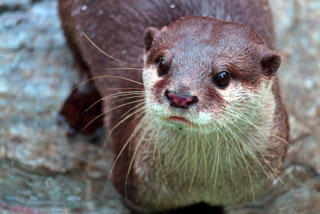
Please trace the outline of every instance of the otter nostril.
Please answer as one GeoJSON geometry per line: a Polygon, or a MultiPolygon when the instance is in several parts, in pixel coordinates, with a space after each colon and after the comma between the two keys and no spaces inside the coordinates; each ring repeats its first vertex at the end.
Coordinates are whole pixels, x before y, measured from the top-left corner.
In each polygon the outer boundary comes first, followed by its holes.
{"type": "Polygon", "coordinates": [[[170,102],[173,98],[173,93],[172,93],[167,90],[166,89],[165,94],[166,97],[170,102]]]}
{"type": "Polygon", "coordinates": [[[187,108],[191,105],[196,103],[198,100],[197,96],[191,96],[179,95],[175,93],[171,92],[167,90],[166,89],[165,94],[166,98],[169,100],[170,104],[170,106],[180,108],[186,109],[187,108]]]}
{"type": "Polygon", "coordinates": [[[197,102],[198,102],[198,100],[197,96],[194,96],[187,98],[187,103],[186,103],[188,106],[193,104],[197,102]]]}

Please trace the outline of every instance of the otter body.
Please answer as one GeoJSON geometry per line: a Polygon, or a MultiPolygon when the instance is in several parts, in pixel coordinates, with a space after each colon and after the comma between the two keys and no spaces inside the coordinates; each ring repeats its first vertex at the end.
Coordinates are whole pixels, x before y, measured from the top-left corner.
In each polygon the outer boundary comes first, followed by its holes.
{"type": "Polygon", "coordinates": [[[145,212],[155,212],[177,208],[203,202],[215,206],[223,206],[242,202],[253,198],[267,186],[278,174],[287,149],[288,133],[287,116],[281,101],[276,73],[280,63],[280,56],[274,49],[274,33],[271,14],[267,1],[262,0],[258,1],[142,1],[60,0],[59,9],[62,20],[62,24],[70,46],[80,64],[81,70],[86,71],[93,77],[106,76],[95,79],[95,85],[102,98],[117,93],[115,100],[105,99],[103,103],[103,111],[114,110],[104,116],[104,125],[111,133],[111,142],[115,157],[115,164],[112,172],[114,185],[126,201],[130,208],[145,212]],[[109,59],[95,48],[85,37],[84,32],[98,47],[112,55],[109,59]],[[132,96],[126,100],[124,95],[132,96]]]}

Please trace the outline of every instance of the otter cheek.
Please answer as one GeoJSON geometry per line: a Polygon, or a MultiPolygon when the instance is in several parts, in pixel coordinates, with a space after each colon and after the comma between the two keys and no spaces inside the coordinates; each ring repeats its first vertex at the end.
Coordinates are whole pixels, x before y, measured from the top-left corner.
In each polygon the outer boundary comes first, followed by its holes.
{"type": "Polygon", "coordinates": [[[144,68],[143,73],[143,81],[146,92],[150,91],[150,90],[156,83],[157,78],[155,74],[156,70],[157,69],[153,66],[148,66],[150,67],[144,68]]]}
{"type": "Polygon", "coordinates": [[[246,91],[245,90],[241,84],[230,84],[227,88],[220,90],[219,91],[219,92],[222,96],[225,101],[231,105],[235,105],[239,103],[240,102],[245,99],[246,95],[246,91]]]}

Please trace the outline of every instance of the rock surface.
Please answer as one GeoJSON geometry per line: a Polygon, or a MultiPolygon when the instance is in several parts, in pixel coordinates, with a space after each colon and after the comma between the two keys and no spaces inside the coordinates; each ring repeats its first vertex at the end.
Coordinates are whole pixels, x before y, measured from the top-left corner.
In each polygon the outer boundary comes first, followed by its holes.
{"type": "MultiPolygon", "coordinates": [[[[112,157],[107,146],[103,148],[104,136],[95,144],[88,144],[92,139],[81,137],[70,139],[66,138],[64,129],[56,124],[57,114],[71,88],[78,80],[72,57],[66,46],[57,12],[57,2],[53,0],[0,0],[0,159],[0,212],[9,214],[18,213],[125,213],[129,212],[122,206],[118,196],[106,180],[112,164],[112,157]],[[106,191],[102,191],[106,185],[106,191]]],[[[275,181],[273,186],[257,199],[256,203],[229,207],[226,213],[276,213],[285,214],[304,213],[308,214],[319,213],[320,189],[320,32],[320,2],[316,0],[296,0],[282,1],[270,0],[274,14],[279,50],[282,56],[282,65],[279,71],[284,101],[288,110],[291,129],[291,141],[293,146],[289,150],[284,172],[281,176],[283,183],[275,181]]]]}

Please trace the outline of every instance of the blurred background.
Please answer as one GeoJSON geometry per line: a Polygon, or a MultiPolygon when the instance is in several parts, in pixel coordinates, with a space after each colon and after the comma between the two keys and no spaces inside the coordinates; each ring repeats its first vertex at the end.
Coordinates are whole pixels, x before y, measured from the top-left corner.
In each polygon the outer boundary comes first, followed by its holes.
{"type": "MultiPolygon", "coordinates": [[[[57,115],[72,86],[79,81],[72,56],[66,45],[58,17],[56,0],[0,0],[0,213],[8,214],[25,213],[31,214],[38,213],[89,213],[106,214],[119,213],[124,214],[128,212],[122,205],[117,194],[106,180],[112,163],[112,156],[108,150],[108,146],[103,147],[104,137],[95,139],[79,136],[70,139],[66,137],[64,128],[57,125],[57,115]]],[[[247,213],[312,214],[320,213],[320,66],[320,0],[289,0],[283,1],[269,0],[273,11],[278,42],[278,48],[282,57],[282,64],[278,74],[280,79],[283,98],[289,114],[291,140],[292,146],[289,150],[281,178],[283,183],[276,180],[270,189],[260,196],[255,205],[247,204],[227,208],[227,213],[247,213]]]]}

